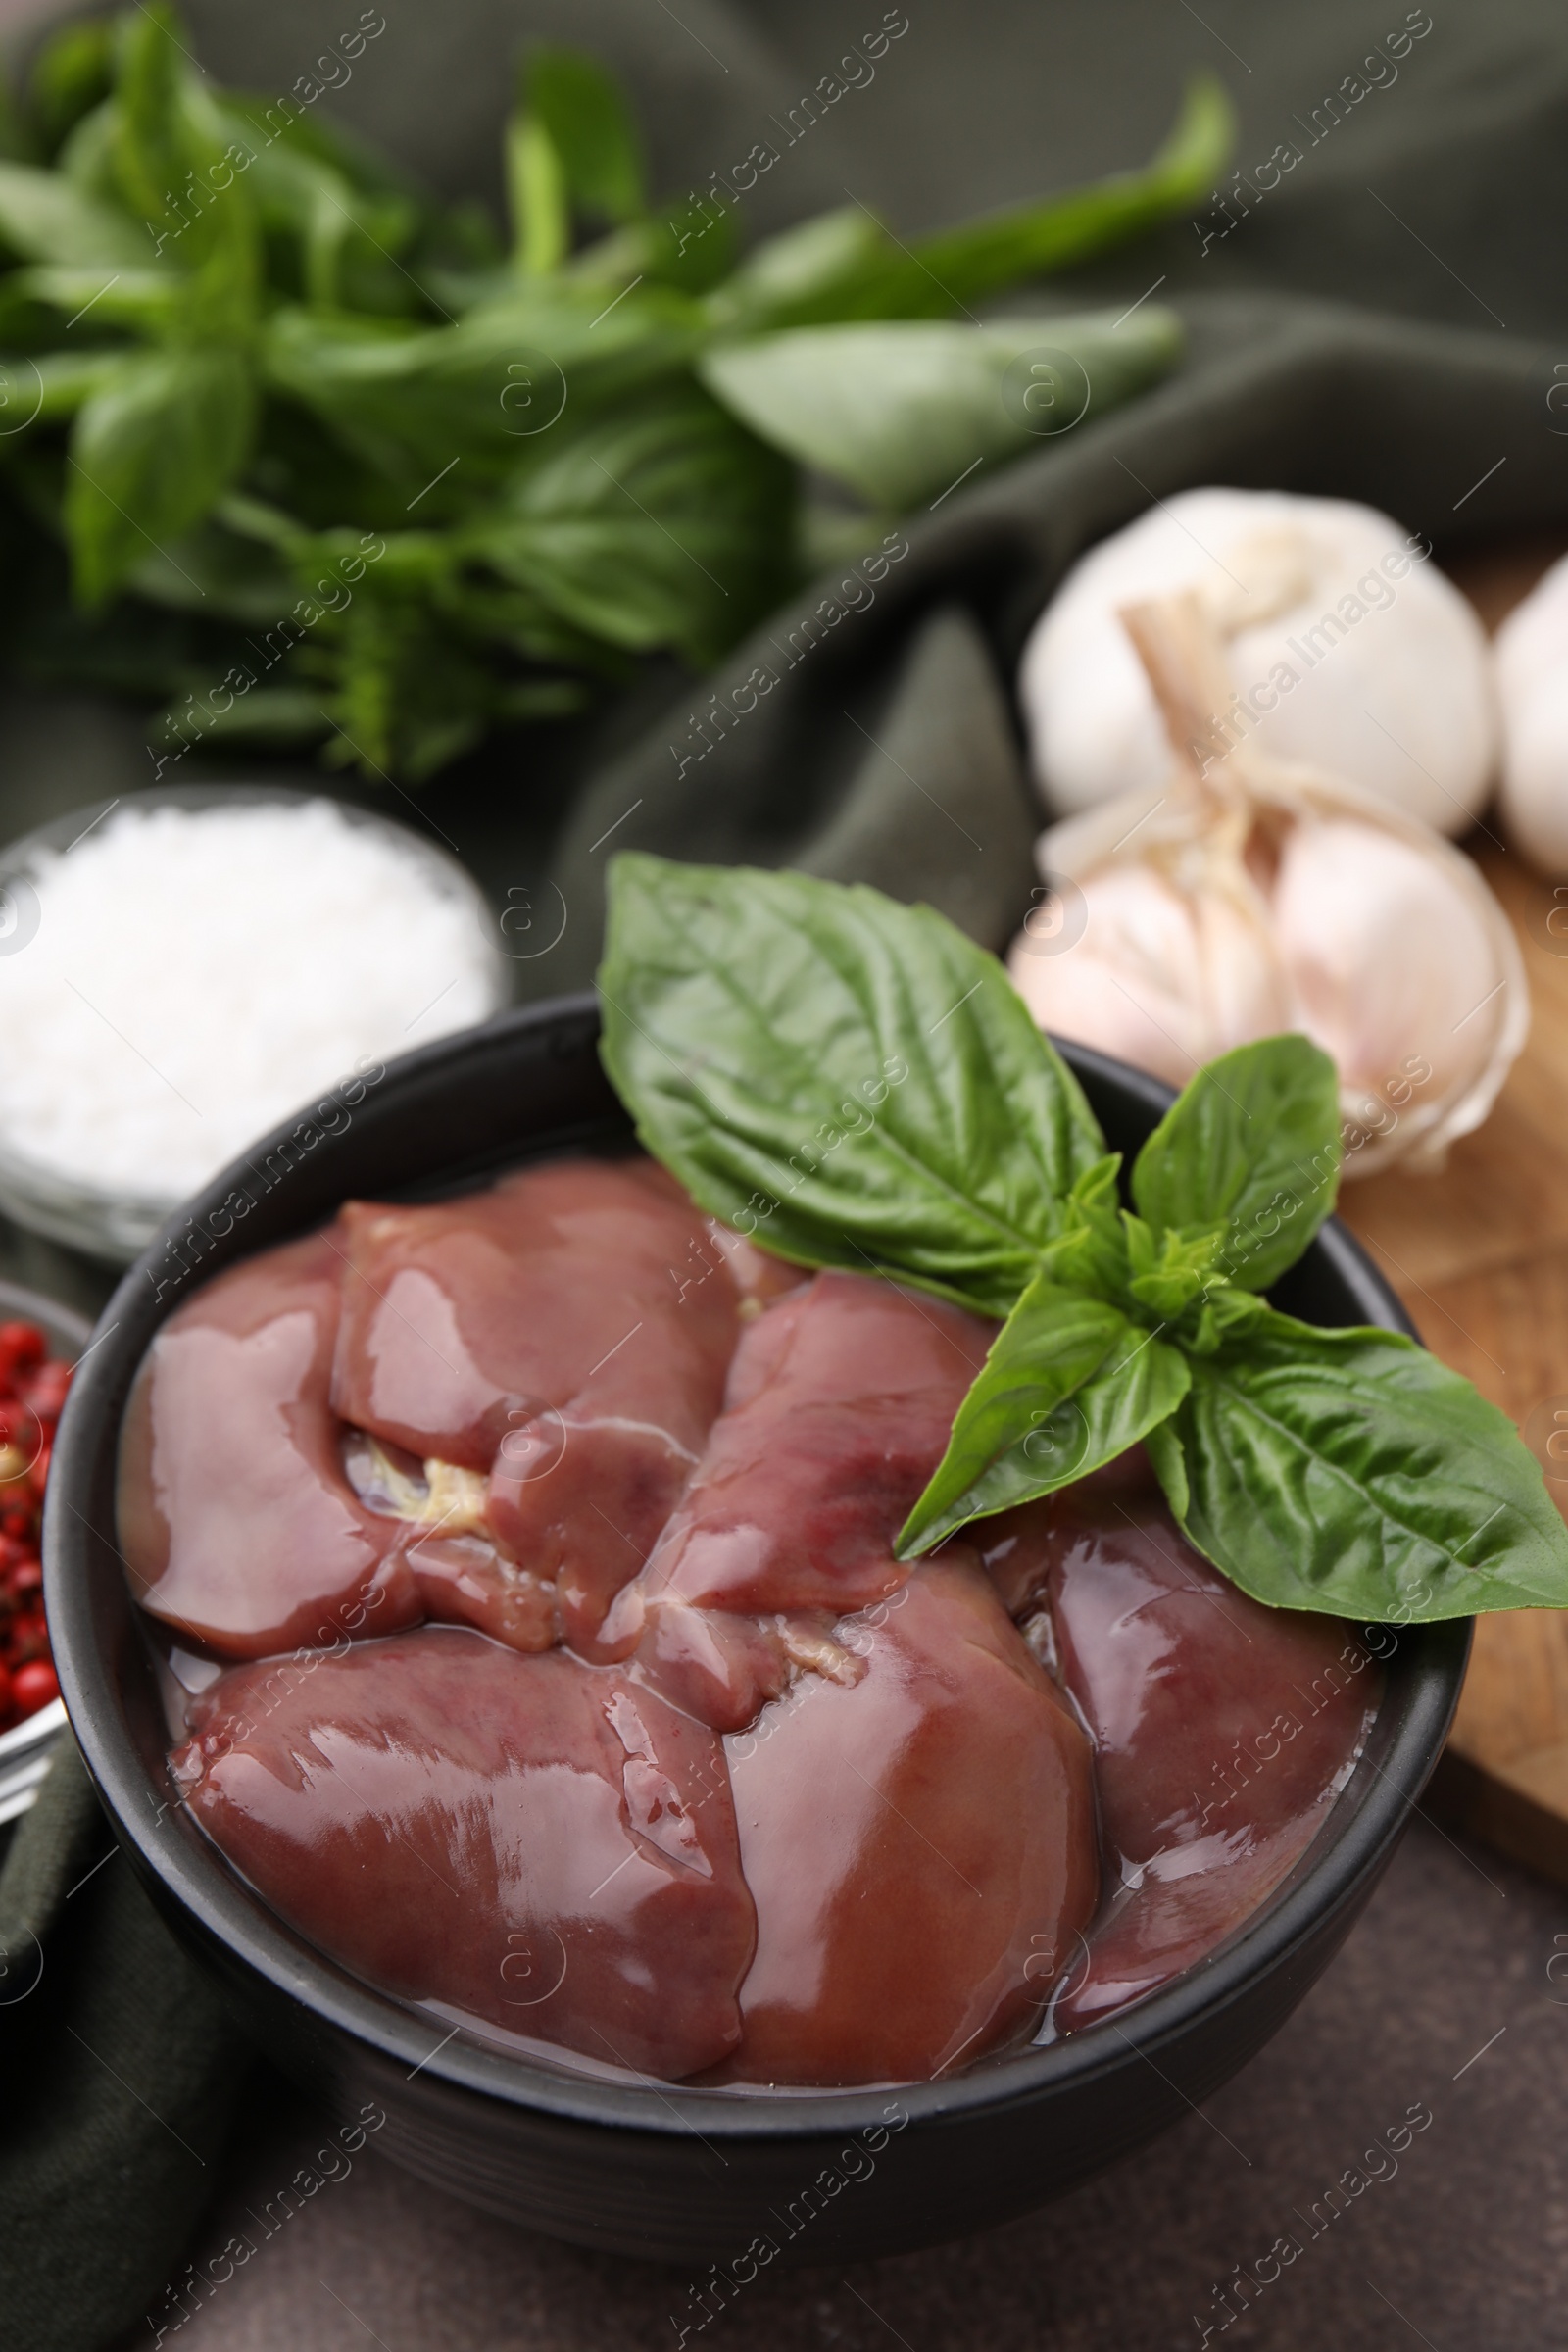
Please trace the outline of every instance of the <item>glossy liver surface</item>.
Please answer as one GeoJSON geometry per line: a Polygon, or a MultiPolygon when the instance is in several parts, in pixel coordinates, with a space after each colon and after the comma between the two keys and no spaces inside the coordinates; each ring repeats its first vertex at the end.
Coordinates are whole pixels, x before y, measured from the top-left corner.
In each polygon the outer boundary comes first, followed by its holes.
{"type": "Polygon", "coordinates": [[[170,1318],[143,1363],[121,1444],[120,1535],[135,1592],[171,1663],[171,1765],[195,1820],[294,1930],[377,1987],[468,2024],[654,2078],[787,2087],[931,2079],[1039,2036],[1081,2032],[1212,1953],[1265,1900],[1309,1845],[1359,1749],[1378,1691],[1377,1666],[1343,1625],[1259,1608],[1182,1543],[1140,1454],[907,1567],[891,1550],[996,1328],[949,1304],[869,1277],[786,1268],[720,1231],[650,1161],[555,1160],[431,1207],[350,1202],[320,1234],[240,1263],[170,1318]]]}

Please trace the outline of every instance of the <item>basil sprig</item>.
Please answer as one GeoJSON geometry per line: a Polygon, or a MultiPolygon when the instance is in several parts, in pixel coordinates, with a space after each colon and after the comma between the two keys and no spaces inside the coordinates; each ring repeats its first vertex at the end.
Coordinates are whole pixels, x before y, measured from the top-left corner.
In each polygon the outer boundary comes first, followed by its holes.
{"type": "MultiPolygon", "coordinates": [[[[872,552],[894,514],[1037,449],[1043,428],[1135,396],[1178,364],[1182,322],[1160,306],[975,322],[977,306],[1193,212],[1226,172],[1236,114],[1217,79],[1195,77],[1169,136],[1147,164],[906,242],[854,201],[737,251],[752,189],[800,133],[778,123],[700,194],[661,198],[638,121],[613,76],[589,55],[529,41],[499,155],[510,220],[431,198],[331,121],[360,61],[375,76],[386,12],[358,7],[286,95],[223,90],[192,56],[193,36],[165,0],[137,0],[111,15],[79,14],[38,48],[16,91],[0,71],[0,368],[16,389],[0,430],[0,491],[7,497],[8,664],[160,703],[159,769],[201,743],[316,746],[324,761],[418,785],[495,729],[573,711],[660,653],[701,670],[719,661],[823,563],[872,552]],[[1017,364],[1045,351],[1062,366],[1065,396],[1048,416],[1014,396],[1017,364]]],[[[867,80],[910,20],[890,10],[847,81],[825,74],[806,102],[807,122],[867,80]]]]}
{"type": "Polygon", "coordinates": [[[612,862],[609,943],[600,976],[606,1066],[646,1146],[709,1211],[789,1260],[891,1277],[1005,1320],[956,1419],[947,1451],[898,1540],[899,1557],[919,1556],[970,1522],[1054,1492],[1144,1440],[1176,1520],[1198,1549],[1258,1600],[1374,1621],[1426,1622],[1495,1608],[1568,1605],[1568,1533],[1513,1425],[1467,1382],[1404,1336],[1373,1329],[1322,1330],[1277,1311],[1259,1295],[1298,1259],[1335,1203],[1341,1156],[1335,1066],[1302,1036],[1276,1037],[1231,1051],[1198,1073],[1137,1154],[1124,1206],[1119,1170],[1074,1077],[1032,1022],[999,963],[932,910],[791,872],[691,867],[627,853],[612,862]]]}

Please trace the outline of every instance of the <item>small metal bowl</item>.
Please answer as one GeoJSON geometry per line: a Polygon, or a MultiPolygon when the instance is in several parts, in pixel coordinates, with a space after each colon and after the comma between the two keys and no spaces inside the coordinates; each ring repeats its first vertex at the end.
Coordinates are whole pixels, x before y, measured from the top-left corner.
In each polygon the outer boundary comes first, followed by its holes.
{"type": "MultiPolygon", "coordinates": [[[[220,1982],[255,2035],[337,2121],[378,2108],[386,2121],[375,2144],[420,2176],[520,2225],[607,2250],[699,2266],[743,2259],[758,2235],[809,2263],[870,2258],[996,2225],[1080,2183],[1186,2114],[1237,2071],[1281,2026],[1336,1953],[1388,1863],[1441,1750],[1462,1680],[1470,1631],[1464,1622],[1408,1628],[1388,1640],[1384,1695],[1365,1749],[1316,1839],[1279,1890],[1226,1946],[1105,2025],[932,2082],[781,2095],[607,2079],[505,2050],[369,1987],[290,1931],[196,1829],[166,1767],[167,1735],[147,1643],[113,1531],[120,1424],[138,1364],[160,1325],[204,1276],[318,1224],[346,1198],[432,1198],[547,1152],[624,1148],[631,1126],[599,1062],[597,1002],[584,996],[520,1009],[398,1061],[346,1128],[229,1221],[189,1274],[172,1282],[162,1248],[124,1279],[72,1393],[56,1443],[45,1541],[46,1592],[61,1681],[74,1729],[123,1847],[173,1930],[220,1982]]],[[[1351,1238],[1332,1219],[1273,1296],[1304,1320],[1411,1329],[1397,1301],[1351,1238]]],[[[1136,1151],[1171,1100],[1158,1082],[1095,1053],[1064,1046],[1114,1150],[1136,1151]]],[[[238,1164],[188,1206],[201,1227],[253,1173],[238,1164]]]]}
{"type": "MultiPolygon", "coordinates": [[[[57,1698],[0,1735],[0,1828],[30,1808],[50,1761],[55,1740],[68,1723],[64,1702],[57,1698]]],[[[53,1355],[74,1362],[87,1346],[91,1329],[85,1319],[65,1306],[22,1287],[0,1281],[0,1321],[28,1321],[43,1329],[53,1355]]]]}
{"type": "MultiPolygon", "coordinates": [[[[490,951],[491,980],[486,1018],[510,1002],[514,978],[493,914],[477,883],[457,858],[418,833],[329,793],[266,784],[164,787],[82,808],[34,830],[0,852],[0,955],[20,952],[38,911],[32,882],[42,854],[71,850],[116,808],[203,809],[265,806],[298,806],[328,798],[351,825],[379,835],[421,862],[440,894],[466,901],[490,951]]],[[[176,1198],[151,1191],[136,1193],[100,1187],[28,1152],[18,1139],[0,1129],[0,1208],[24,1227],[111,1263],[126,1264],[144,1250],[179,1205],[176,1198]]]]}

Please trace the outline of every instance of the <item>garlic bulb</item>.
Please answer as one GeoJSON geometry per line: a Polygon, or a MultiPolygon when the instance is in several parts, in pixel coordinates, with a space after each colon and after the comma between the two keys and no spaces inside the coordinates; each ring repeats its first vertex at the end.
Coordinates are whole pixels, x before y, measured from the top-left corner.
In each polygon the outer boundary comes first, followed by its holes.
{"type": "Polygon", "coordinates": [[[1041,837],[1036,856],[1057,921],[1048,930],[1032,915],[1010,953],[1008,971],[1040,1025],[1148,1068],[1179,1088],[1200,1064],[1236,1044],[1282,1031],[1302,1030],[1334,1057],[1340,1071],[1348,1174],[1368,1174],[1396,1160],[1439,1166],[1449,1143],[1485,1118],[1529,1029],[1528,994],[1517,945],[1507,921],[1474,863],[1421,821],[1348,781],[1266,755],[1255,735],[1230,745],[1210,721],[1225,652],[1200,598],[1190,593],[1124,610],[1129,644],[1136,644],[1169,738],[1157,782],[1061,822],[1041,837]]]}
{"type": "Polygon", "coordinates": [[[1494,647],[1503,739],[1500,812],[1510,842],[1537,864],[1555,874],[1568,873],[1568,557],[1553,565],[1501,625],[1494,647]]]}
{"type": "Polygon", "coordinates": [[[1049,808],[1066,814],[1164,777],[1167,757],[1155,699],[1117,614],[1122,605],[1192,590],[1227,646],[1212,719],[1230,712],[1232,732],[1253,736],[1274,758],[1305,761],[1374,791],[1449,835],[1460,834],[1485,806],[1495,762],[1497,730],[1486,642],[1470,606],[1432,564],[1421,540],[1372,509],[1346,501],[1206,487],[1178,495],[1091,550],[1070,571],[1024,647],[1019,682],[1036,776],[1049,808]]]}

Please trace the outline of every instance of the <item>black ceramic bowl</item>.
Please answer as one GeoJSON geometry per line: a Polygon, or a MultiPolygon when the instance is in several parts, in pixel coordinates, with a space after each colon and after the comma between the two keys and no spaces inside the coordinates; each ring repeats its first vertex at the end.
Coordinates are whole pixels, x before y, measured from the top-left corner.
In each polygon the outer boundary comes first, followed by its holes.
{"type": "MultiPolygon", "coordinates": [[[[113,1535],[115,1465],[121,1417],[134,1370],[160,1323],[207,1273],[321,1222],[346,1196],[416,1197],[455,1190],[531,1154],[623,1140],[628,1123],[597,1060],[598,1008],[586,996],[514,1013],[398,1061],[358,1104],[324,1106],[228,1171],[176,1219],[117,1291],[74,1389],[55,1451],[45,1542],[47,1600],[64,1694],[76,1735],[123,1846],[172,1927],[221,1982],[257,2039],[340,2123],[372,2101],[387,2117],[375,2143],[416,2174],[523,2225],[608,2250],[756,2274],[755,2237],[805,2260],[835,2262],[903,2250],[1005,2219],[1076,2184],[1176,2120],[1246,2063],[1296,2006],[1335,1952],[1378,1881],[1442,1745],[1462,1678],[1468,1628],[1449,1624],[1398,1636],[1369,1746],[1314,1845],[1273,1901],[1232,1944],[1107,2027],[929,2084],[783,2096],[697,2090],[577,2074],[489,2048],[357,1982],[287,1929],[243,1886],[174,1804],[152,1671],[113,1535]]],[[[1278,1294],[1307,1319],[1409,1328],[1396,1301],[1346,1232],[1331,1223],[1278,1294]]],[[[1135,1150],[1170,1098],[1157,1083],[1091,1052],[1066,1048],[1114,1149],[1135,1150]]]]}

